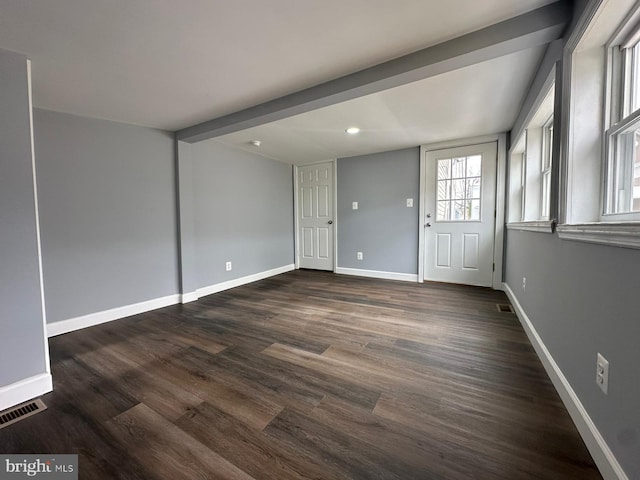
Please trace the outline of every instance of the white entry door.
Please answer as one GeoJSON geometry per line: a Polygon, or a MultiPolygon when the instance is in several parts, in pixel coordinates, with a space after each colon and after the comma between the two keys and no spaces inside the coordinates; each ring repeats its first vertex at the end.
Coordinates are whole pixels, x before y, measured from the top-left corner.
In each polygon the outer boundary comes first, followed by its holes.
{"type": "Polygon", "coordinates": [[[484,286],[492,286],[494,258],[494,241],[495,223],[497,143],[489,143],[477,145],[426,152],[425,215],[424,223],[425,233],[425,280],[484,286]]]}
{"type": "Polygon", "coordinates": [[[298,251],[299,267],[303,268],[334,271],[333,238],[333,161],[325,163],[298,167],[298,251]]]}

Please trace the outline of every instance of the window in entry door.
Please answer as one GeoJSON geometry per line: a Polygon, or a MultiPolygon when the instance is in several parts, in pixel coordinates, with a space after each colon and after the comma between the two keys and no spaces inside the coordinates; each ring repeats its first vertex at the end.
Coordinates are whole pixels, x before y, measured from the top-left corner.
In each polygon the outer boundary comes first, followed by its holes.
{"type": "Polygon", "coordinates": [[[437,221],[480,221],[482,155],[471,155],[466,157],[445,158],[437,160],[437,221]]]}

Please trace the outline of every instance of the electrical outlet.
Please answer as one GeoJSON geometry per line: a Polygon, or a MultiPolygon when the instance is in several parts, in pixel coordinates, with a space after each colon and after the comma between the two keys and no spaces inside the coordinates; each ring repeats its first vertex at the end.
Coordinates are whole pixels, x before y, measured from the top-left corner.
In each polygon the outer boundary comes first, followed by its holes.
{"type": "Polygon", "coordinates": [[[406,207],[413,207],[413,198],[407,198],[406,201],[406,207]]]}
{"type": "Polygon", "coordinates": [[[359,202],[355,201],[353,202],[352,203],[352,209],[354,210],[358,210],[358,203],[359,202]]]}
{"type": "Polygon", "coordinates": [[[226,271],[231,271],[232,269],[232,263],[233,262],[230,261],[226,262],[225,267],[226,271]]]}
{"type": "Polygon", "coordinates": [[[363,252],[357,252],[357,260],[363,260],[363,252]]]}
{"type": "Polygon", "coordinates": [[[526,277],[523,277],[522,280],[522,288],[524,292],[526,289],[526,277]]]}
{"type": "Polygon", "coordinates": [[[596,382],[601,390],[606,394],[608,393],[608,385],[609,367],[609,363],[599,352],[597,355],[597,361],[596,382]]]}

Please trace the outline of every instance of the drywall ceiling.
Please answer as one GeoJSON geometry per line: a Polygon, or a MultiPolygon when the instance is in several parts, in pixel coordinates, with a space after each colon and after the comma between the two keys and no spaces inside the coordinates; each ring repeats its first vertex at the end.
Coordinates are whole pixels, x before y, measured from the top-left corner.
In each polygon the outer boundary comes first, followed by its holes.
{"type": "Polygon", "coordinates": [[[544,46],[522,51],[416,82],[278,121],[222,136],[212,140],[293,164],[305,164],[324,160],[415,146],[428,143],[465,138],[507,131],[513,124],[531,79],[544,51],[544,46]],[[357,125],[362,131],[357,135],[346,135],[345,128],[357,125]],[[251,145],[251,140],[261,140],[261,145],[257,148],[251,145]]]}
{"type": "MultiPolygon", "coordinates": [[[[0,5],[0,47],[28,55],[33,61],[33,86],[35,107],[171,130],[175,130],[236,111],[400,56],[521,14],[547,4],[553,0],[451,0],[438,2],[421,0],[188,0],[180,2],[169,0],[1,0],[0,5]]],[[[388,109],[375,115],[379,118],[401,115],[405,109],[415,117],[413,106],[388,106],[395,93],[371,96],[372,105],[359,107],[372,113],[377,106],[388,109]]],[[[397,125],[411,129],[410,117],[397,119],[397,125]]],[[[470,115],[477,100],[468,100],[464,115],[470,115]]],[[[399,101],[414,102],[402,93],[399,101]]],[[[503,113],[493,107],[494,116],[503,113]]]]}

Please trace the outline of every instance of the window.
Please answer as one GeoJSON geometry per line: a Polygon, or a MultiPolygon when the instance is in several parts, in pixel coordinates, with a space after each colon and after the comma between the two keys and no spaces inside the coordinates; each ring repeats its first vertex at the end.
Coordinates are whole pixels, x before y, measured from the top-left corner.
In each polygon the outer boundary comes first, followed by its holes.
{"type": "Polygon", "coordinates": [[[577,21],[576,26],[567,41],[562,62],[564,85],[561,98],[562,130],[554,133],[561,138],[560,206],[558,232],[559,238],[632,248],[640,248],[640,210],[638,186],[638,167],[640,130],[640,4],[633,0],[608,0],[604,2],[588,2],[577,21]]]}
{"type": "Polygon", "coordinates": [[[525,212],[524,208],[526,195],[526,170],[525,172],[526,158],[525,146],[526,130],[523,135],[511,150],[509,166],[509,202],[508,223],[521,222],[524,218],[525,212]]]}
{"type": "Polygon", "coordinates": [[[627,22],[621,28],[625,35],[619,34],[615,36],[609,51],[610,70],[609,85],[610,126],[606,131],[607,161],[606,192],[604,210],[605,215],[626,214],[640,211],[640,25],[634,25],[630,28],[627,22]]]}
{"type": "Polygon", "coordinates": [[[547,87],[543,89],[523,130],[519,137],[514,143],[510,151],[509,172],[509,218],[510,228],[516,228],[539,231],[552,232],[551,192],[553,157],[553,127],[554,119],[553,112],[555,95],[554,70],[548,77],[547,87]]]}
{"type": "Polygon", "coordinates": [[[439,159],[437,165],[438,178],[437,199],[437,221],[480,221],[482,155],[474,155],[469,157],[439,159]]]}
{"type": "MultiPolygon", "coordinates": [[[[526,216],[526,175],[527,161],[526,163],[527,156],[526,149],[525,151],[516,155],[519,161],[520,169],[519,173],[520,181],[518,186],[520,199],[520,220],[523,221],[526,216]]],[[[525,140],[526,138],[526,131],[525,133],[525,140]]],[[[526,145],[526,139],[525,142],[526,145]]]]}
{"type": "Polygon", "coordinates": [[[541,206],[541,219],[549,221],[550,215],[551,174],[552,170],[553,148],[553,122],[554,118],[552,114],[551,116],[543,126],[542,139],[543,139],[542,156],[542,170],[541,175],[542,179],[541,206]]]}

